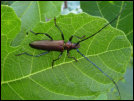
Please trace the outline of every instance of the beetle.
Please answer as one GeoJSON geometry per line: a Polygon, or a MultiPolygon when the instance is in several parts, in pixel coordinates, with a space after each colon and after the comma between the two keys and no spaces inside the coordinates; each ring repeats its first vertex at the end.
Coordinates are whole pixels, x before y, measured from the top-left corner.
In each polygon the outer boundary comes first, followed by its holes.
{"type": "MultiPolygon", "coordinates": [[[[46,54],[50,52],[51,51],[56,51],[60,52],[60,54],[56,60],[55,58],[52,62],[52,67],[53,69],[54,62],[60,59],[65,49],[66,51],[67,49],[67,54],[68,58],[73,58],[77,63],[77,59],[75,57],[71,56],[70,55],[69,51],[73,50],[71,49],[76,49],[79,54],[80,52],[78,48],[80,48],[80,44],[81,42],[86,40],[94,36],[101,31],[106,27],[117,19],[119,15],[117,17],[112,20],[112,21],[108,23],[98,31],[90,36],[84,39],[83,38],[86,36],[84,35],[81,37],[73,35],[69,38],[68,42],[64,42],[64,35],[60,28],[59,27],[56,23],[56,18],[54,18],[54,21],[55,25],[57,28],[61,33],[62,40],[53,40],[53,39],[49,34],[45,33],[36,33],[30,30],[30,32],[36,35],[41,34],[43,34],[47,36],[50,40],[43,40],[33,41],[33,42],[29,44],[29,46],[35,49],[44,50],[48,51],[46,52],[44,52],[40,54],[36,55],[31,55],[26,52],[21,53],[16,55],[17,56],[24,54],[35,57],[38,57],[46,54]],[[73,38],[74,37],[75,37],[79,39],[81,39],[83,39],[77,42],[78,43],[73,43],[71,42],[73,38]]],[[[83,56],[85,57],[84,54],[83,56]]]]}
{"type": "Polygon", "coordinates": [[[53,69],[54,62],[60,59],[65,49],[66,51],[67,49],[67,54],[68,58],[72,58],[76,61],[78,60],[75,57],[71,56],[70,55],[69,51],[73,50],[71,49],[76,49],[78,53],[82,56],[93,65],[98,69],[107,77],[113,82],[119,94],[121,100],[121,97],[119,89],[116,83],[109,75],[104,72],[95,64],[91,61],[84,55],[80,52],[78,48],[80,48],[80,43],[94,36],[105,28],[117,19],[118,19],[118,18],[121,14],[123,10],[126,7],[124,6],[120,13],[112,20],[108,23],[95,33],[90,36],[89,35],[86,39],[85,37],[84,39],[85,35],[81,37],[73,35],[69,38],[68,42],[64,42],[64,35],[60,28],[59,27],[56,23],[56,18],[54,18],[54,23],[57,28],[61,33],[62,40],[53,40],[53,39],[49,34],[45,33],[36,33],[30,30],[30,32],[31,32],[36,35],[41,34],[43,34],[47,36],[50,40],[43,40],[35,41],[29,44],[32,48],[43,50],[45,50],[48,52],[44,52],[38,55],[31,55],[26,52],[21,53],[16,55],[17,56],[19,56],[23,54],[30,56],[37,57],[44,55],[50,52],[51,51],[59,51],[60,53],[60,54],[56,60],[55,58],[52,62],[52,67],[53,69]],[[75,38],[82,39],[76,43],[72,43],[71,40],[72,42],[73,37],[77,37],[75,38]]]}
{"type": "Polygon", "coordinates": [[[50,52],[51,51],[57,51],[61,52],[57,59],[53,60],[52,63],[52,67],[53,69],[54,62],[58,60],[59,60],[62,55],[64,51],[64,50],[68,50],[67,51],[68,58],[72,58],[76,61],[78,60],[74,57],[69,55],[71,54],[68,52],[73,49],[77,49],[81,46],[80,45],[76,43],[72,43],[71,40],[72,42],[73,37],[75,37],[79,39],[81,39],[85,37],[85,35],[81,37],[80,37],[73,35],[69,38],[69,41],[65,43],[64,41],[64,37],[63,33],[56,23],[56,18],[54,18],[54,21],[55,25],[61,33],[62,40],[53,40],[53,39],[49,34],[45,33],[36,33],[30,30],[30,32],[31,32],[36,35],[41,34],[43,34],[47,36],[50,40],[41,40],[35,41],[29,44],[29,46],[31,46],[33,48],[43,50],[47,50],[47,52],[44,52],[38,55],[31,55],[26,52],[19,54],[15,55],[18,56],[24,54],[35,57],[38,57],[46,54],[50,52]]]}

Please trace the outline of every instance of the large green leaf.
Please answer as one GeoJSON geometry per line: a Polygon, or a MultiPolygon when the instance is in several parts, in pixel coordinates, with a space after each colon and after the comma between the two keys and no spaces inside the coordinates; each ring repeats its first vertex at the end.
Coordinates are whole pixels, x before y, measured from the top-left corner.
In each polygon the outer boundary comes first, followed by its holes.
{"type": "Polygon", "coordinates": [[[126,5],[124,10],[120,17],[120,19],[119,19],[114,23],[111,25],[113,26],[124,31],[127,37],[133,46],[133,2],[131,1],[124,1],[126,2],[122,1],[82,1],[80,2],[81,6],[81,7],[83,11],[95,16],[98,16],[106,18],[109,21],[111,21],[120,11],[124,5],[124,4],[126,5]]]}
{"type": "Polygon", "coordinates": [[[37,25],[39,22],[47,20],[45,19],[48,18],[54,18],[54,16],[56,16],[60,14],[61,8],[61,3],[62,5],[63,1],[57,1],[59,2],[55,1],[17,1],[15,2],[10,6],[15,10],[15,11],[19,18],[21,18],[22,23],[21,27],[21,31],[20,32],[17,36],[15,40],[14,40],[12,45],[16,46],[20,44],[23,40],[25,36],[26,31],[29,31],[32,27],[37,25]]]}
{"type": "MultiPolygon", "coordinates": [[[[3,78],[1,83],[2,89],[2,99],[39,99],[37,100],[46,99],[90,99],[101,99],[103,98],[98,96],[102,95],[104,96],[114,85],[110,80],[90,63],[88,62],[74,50],[70,51],[71,55],[77,58],[78,62],[75,62],[73,59],[67,58],[66,51],[62,55],[61,59],[55,62],[54,68],[53,70],[51,66],[52,60],[57,58],[60,53],[58,52],[50,52],[50,53],[40,57],[31,57],[26,55],[18,56],[14,55],[22,52],[26,52],[33,55],[41,53],[45,51],[33,49],[29,47],[29,43],[36,40],[44,40],[49,39],[43,35],[35,35],[29,32],[22,44],[18,49],[17,47],[15,51],[8,53],[8,57],[4,59],[5,61],[3,65],[4,69],[2,72],[3,78]]],[[[106,73],[110,76],[117,82],[123,75],[125,73],[127,64],[130,58],[131,52],[131,45],[123,32],[109,25],[109,26],[92,38],[85,41],[80,44],[81,46],[79,50],[93,62],[97,65],[106,73]]],[[[91,16],[85,13],[77,14],[60,15],[57,19],[57,23],[63,32],[65,37],[65,42],[67,42],[70,36],[76,34],[74,35],[81,36],[86,35],[86,37],[91,35],[103,27],[107,23],[108,23],[105,19],[98,17],[91,16]]],[[[54,24],[54,20],[53,19],[48,22],[41,22],[31,30],[35,31],[33,32],[38,32],[47,33],[51,36],[56,40],[61,40],[61,36],[60,31],[56,28],[54,24]]],[[[79,40],[74,37],[73,42],[77,42],[79,40]]]]}

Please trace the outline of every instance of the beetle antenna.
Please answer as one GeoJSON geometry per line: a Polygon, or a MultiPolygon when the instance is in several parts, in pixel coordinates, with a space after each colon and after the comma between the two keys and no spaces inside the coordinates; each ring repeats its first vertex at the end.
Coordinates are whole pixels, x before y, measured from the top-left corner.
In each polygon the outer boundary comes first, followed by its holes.
{"type": "Polygon", "coordinates": [[[100,70],[98,71],[100,71],[113,82],[119,94],[121,100],[121,98],[120,92],[118,86],[114,80],[107,74],[103,71],[95,64],[84,55],[78,50],[80,49],[76,49],[78,53],[82,56],[88,61],[92,64],[98,69],[100,70]]]}
{"type": "Polygon", "coordinates": [[[61,33],[61,36],[64,41],[64,35],[60,28],[59,27],[56,22],[56,17],[54,17],[54,23],[55,25],[61,33]]]}
{"type": "Polygon", "coordinates": [[[125,3],[124,6],[120,12],[115,18],[105,25],[99,30],[97,32],[90,36],[84,39],[77,42],[76,45],[77,45],[81,42],[86,40],[94,36],[105,28],[112,23],[117,19],[118,19],[119,15],[120,16],[124,9],[126,5],[125,3]]]}

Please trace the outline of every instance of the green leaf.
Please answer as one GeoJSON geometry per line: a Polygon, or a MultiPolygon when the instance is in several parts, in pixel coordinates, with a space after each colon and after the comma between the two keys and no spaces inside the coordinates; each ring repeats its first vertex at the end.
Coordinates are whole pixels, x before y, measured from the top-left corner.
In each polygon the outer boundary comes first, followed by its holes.
{"type": "MultiPolygon", "coordinates": [[[[20,27],[21,23],[20,20],[16,15],[14,11],[11,7],[2,5],[1,8],[1,27],[2,25],[1,30],[1,47],[2,47],[1,51],[2,49],[1,53],[2,57],[1,55],[2,63],[1,62],[2,70],[2,74],[4,70],[5,59],[6,60],[8,58],[9,54],[15,51],[16,49],[12,47],[11,48],[11,43],[14,38],[15,38],[16,34],[20,31],[20,27]]],[[[3,77],[2,78],[3,80],[3,77]]]]}
{"type": "Polygon", "coordinates": [[[124,1],[126,2],[122,1],[82,1],[80,2],[82,10],[87,13],[95,16],[98,16],[106,18],[109,22],[110,21],[119,13],[122,8],[124,4],[126,4],[125,8],[120,17],[116,22],[112,23],[112,27],[113,26],[119,29],[120,29],[125,32],[125,33],[127,37],[133,46],[133,2],[131,1],[124,1]]]}
{"type": "MultiPolygon", "coordinates": [[[[78,62],[75,62],[73,59],[67,58],[66,50],[63,54],[60,60],[56,61],[52,70],[51,63],[52,65],[52,60],[57,58],[60,53],[58,52],[50,52],[50,53],[40,57],[31,57],[26,55],[16,56],[14,55],[24,52],[34,55],[44,52],[43,50],[37,50],[29,47],[29,43],[36,40],[47,40],[48,37],[41,35],[35,35],[29,32],[20,48],[17,48],[14,52],[10,52],[3,65],[4,69],[3,73],[3,79],[1,83],[2,87],[2,99],[16,99],[39,100],[51,100],[56,99],[54,100],[67,99],[94,99],[103,98],[97,96],[101,95],[105,96],[104,94],[108,92],[114,85],[110,80],[90,63],[86,61],[83,57],[74,50],[70,51],[70,55],[77,58],[78,62]]],[[[123,32],[109,25],[99,33],[95,36],[81,43],[79,50],[106,73],[111,77],[117,82],[123,75],[125,73],[127,64],[130,59],[131,53],[131,45],[123,32]]],[[[91,16],[85,13],[79,13],[81,14],[76,14],[60,15],[56,20],[57,24],[63,32],[65,37],[65,42],[67,42],[70,36],[73,35],[81,36],[85,35],[87,37],[98,31],[100,29],[107,23],[109,23],[105,19],[98,17],[91,16]]],[[[61,40],[61,35],[60,31],[56,28],[54,24],[54,20],[53,19],[48,22],[41,22],[32,29],[35,32],[48,33],[55,40],[61,40]]],[[[79,40],[74,37],[73,44],[79,40]]]]}
{"type": "Polygon", "coordinates": [[[19,45],[24,39],[25,38],[25,34],[23,33],[25,33],[31,29],[32,27],[36,26],[39,22],[47,20],[45,19],[48,18],[54,18],[54,16],[56,16],[60,14],[61,8],[61,3],[62,5],[63,1],[57,1],[59,2],[51,1],[17,1],[15,2],[10,6],[15,10],[15,11],[19,18],[21,18],[22,23],[21,27],[21,31],[20,32],[17,36],[12,45],[15,46],[19,45]],[[20,40],[17,40],[18,39],[20,40]],[[17,41],[19,42],[16,42],[17,41]]]}

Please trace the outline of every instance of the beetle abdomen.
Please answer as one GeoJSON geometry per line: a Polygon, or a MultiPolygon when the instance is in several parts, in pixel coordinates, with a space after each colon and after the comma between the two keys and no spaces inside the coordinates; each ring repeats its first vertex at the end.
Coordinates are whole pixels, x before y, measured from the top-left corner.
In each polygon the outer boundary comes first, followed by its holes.
{"type": "Polygon", "coordinates": [[[56,41],[50,40],[38,40],[40,41],[35,41],[29,44],[32,48],[44,50],[53,51],[62,51],[60,52],[64,51],[64,41],[62,40],[54,40],[56,41]]]}

